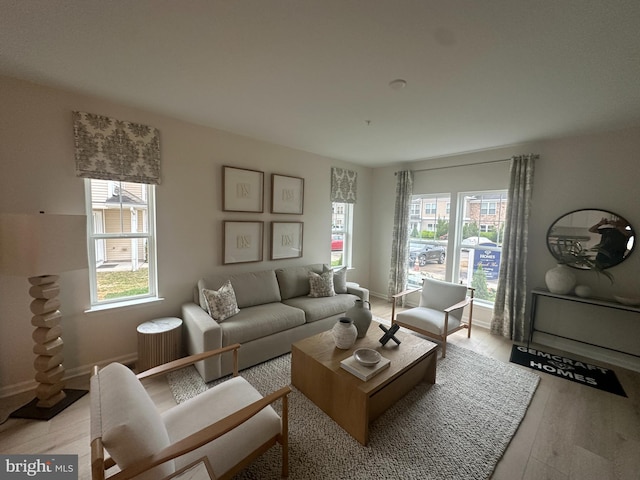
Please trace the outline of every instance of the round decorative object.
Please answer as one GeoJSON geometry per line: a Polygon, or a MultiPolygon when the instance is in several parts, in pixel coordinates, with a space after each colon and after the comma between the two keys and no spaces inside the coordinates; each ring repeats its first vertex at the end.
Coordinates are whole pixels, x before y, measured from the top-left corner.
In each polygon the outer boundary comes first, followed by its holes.
{"type": "Polygon", "coordinates": [[[624,305],[631,306],[636,306],[640,305],[640,297],[634,297],[636,298],[623,296],[614,295],[614,299],[618,302],[624,305]]]}
{"type": "Polygon", "coordinates": [[[332,329],[332,334],[336,347],[340,349],[348,349],[352,347],[357,337],[358,332],[351,319],[347,317],[340,317],[338,321],[332,329]]]}
{"type": "Polygon", "coordinates": [[[545,282],[549,291],[552,293],[561,294],[567,294],[571,292],[576,284],[576,276],[568,266],[559,263],[557,266],[547,271],[545,275],[545,282]]]}
{"type": "Polygon", "coordinates": [[[356,350],[353,355],[356,361],[365,366],[373,366],[380,362],[381,358],[380,353],[375,350],[367,348],[362,348],[356,350]]]}
{"type": "Polygon", "coordinates": [[[354,301],[354,306],[349,309],[345,312],[345,317],[351,318],[357,330],[357,338],[363,338],[366,334],[372,320],[372,315],[370,302],[358,299],[354,301]],[[367,309],[363,306],[367,304],[367,309]]]}
{"type": "Polygon", "coordinates": [[[577,285],[574,290],[576,295],[583,298],[589,298],[591,295],[592,291],[591,287],[590,287],[586,285],[577,285]]]}

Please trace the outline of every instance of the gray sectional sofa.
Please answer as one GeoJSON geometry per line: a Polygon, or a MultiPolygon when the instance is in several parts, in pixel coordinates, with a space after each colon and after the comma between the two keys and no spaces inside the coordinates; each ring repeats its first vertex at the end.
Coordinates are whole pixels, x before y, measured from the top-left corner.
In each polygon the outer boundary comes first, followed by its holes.
{"type": "MultiPolygon", "coordinates": [[[[290,351],[293,342],[332,328],[338,318],[354,305],[356,299],[369,300],[368,290],[346,281],[346,270],[333,274],[335,295],[317,298],[310,296],[309,272],[321,274],[329,269],[322,264],[231,274],[223,274],[199,280],[194,290],[194,300],[182,305],[182,316],[185,327],[184,335],[188,354],[195,354],[240,342],[238,367],[242,369],[252,366],[290,351]],[[239,310],[237,314],[219,322],[215,320],[208,314],[206,301],[202,293],[203,289],[217,290],[227,282],[231,282],[239,310]]],[[[232,355],[223,355],[197,363],[196,368],[206,383],[232,373],[232,355]]]]}

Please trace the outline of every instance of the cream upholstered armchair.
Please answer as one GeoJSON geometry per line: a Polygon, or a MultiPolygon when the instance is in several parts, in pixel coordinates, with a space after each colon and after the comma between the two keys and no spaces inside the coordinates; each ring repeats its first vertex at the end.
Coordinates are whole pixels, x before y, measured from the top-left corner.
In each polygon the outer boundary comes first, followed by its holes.
{"type": "Polygon", "coordinates": [[[412,289],[401,292],[393,296],[392,315],[392,322],[401,326],[442,342],[442,357],[446,357],[446,344],[447,336],[463,328],[467,328],[469,338],[471,333],[474,292],[473,288],[462,285],[425,278],[421,289],[412,289]],[[419,306],[396,313],[396,303],[399,298],[417,291],[421,291],[419,306]],[[468,321],[464,323],[462,317],[465,306],[469,306],[468,321]]]}
{"type": "Polygon", "coordinates": [[[288,386],[264,397],[237,373],[237,351],[240,345],[234,345],[177,360],[136,375],[124,365],[113,363],[101,369],[94,367],[90,390],[91,402],[91,447],[92,479],[106,479],[106,472],[112,467],[119,472],[107,477],[114,480],[134,478],[147,480],[164,478],[204,457],[208,459],[216,479],[230,478],[278,442],[282,445],[282,477],[288,476],[288,393],[292,390],[288,386]],[[208,357],[233,350],[235,366],[233,377],[162,413],[158,412],[140,380],[168,373],[208,357]],[[282,398],[282,418],[278,415],[270,404],[282,398]],[[110,456],[105,457],[105,449],[110,456]]]}

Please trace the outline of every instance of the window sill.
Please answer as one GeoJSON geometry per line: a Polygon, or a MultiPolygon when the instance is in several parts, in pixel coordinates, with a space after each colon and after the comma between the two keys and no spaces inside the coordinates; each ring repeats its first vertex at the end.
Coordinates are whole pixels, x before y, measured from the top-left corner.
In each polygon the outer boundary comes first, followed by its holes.
{"type": "Polygon", "coordinates": [[[85,313],[103,312],[103,311],[120,308],[133,307],[162,301],[165,299],[162,297],[147,297],[147,298],[104,304],[96,305],[85,311],[85,313]]]}

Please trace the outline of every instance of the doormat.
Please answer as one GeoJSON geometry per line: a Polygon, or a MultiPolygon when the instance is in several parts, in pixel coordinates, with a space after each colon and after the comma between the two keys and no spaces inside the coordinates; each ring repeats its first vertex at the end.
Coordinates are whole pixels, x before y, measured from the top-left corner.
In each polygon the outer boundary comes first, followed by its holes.
{"type": "Polygon", "coordinates": [[[627,396],[614,371],[600,366],[594,365],[560,355],[552,354],[524,346],[513,345],[510,358],[510,362],[585,385],[622,396],[627,396]]]}

